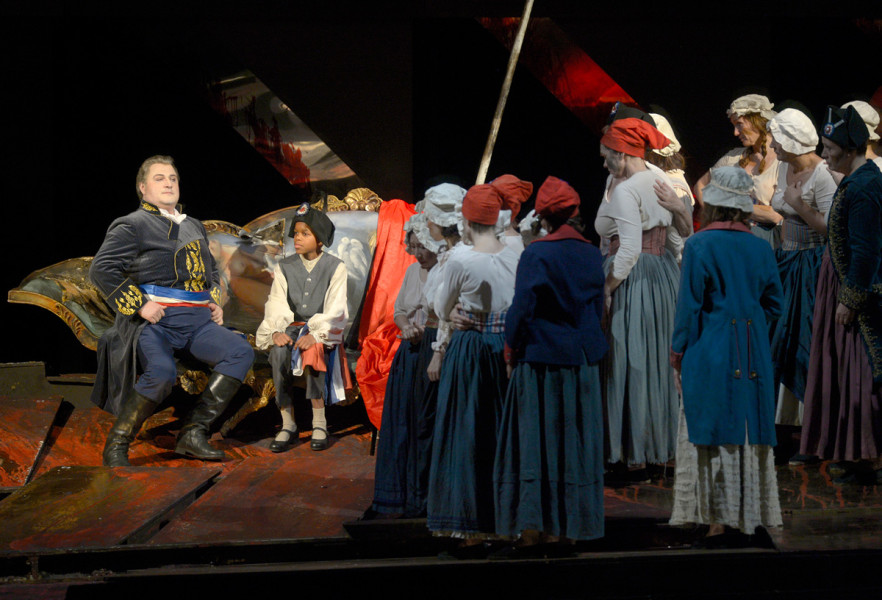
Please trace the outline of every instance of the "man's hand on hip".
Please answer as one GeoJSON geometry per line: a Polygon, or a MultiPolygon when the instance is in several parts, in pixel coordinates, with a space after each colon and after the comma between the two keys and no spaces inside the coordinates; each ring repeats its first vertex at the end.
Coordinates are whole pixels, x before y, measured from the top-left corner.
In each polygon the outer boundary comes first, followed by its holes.
{"type": "Polygon", "coordinates": [[[149,299],[138,311],[138,314],[145,320],[154,324],[159,322],[164,315],[164,307],[160,304],[149,299]]]}
{"type": "Polygon", "coordinates": [[[211,319],[219,325],[223,325],[223,309],[215,303],[209,303],[208,306],[211,312],[211,319]]]}

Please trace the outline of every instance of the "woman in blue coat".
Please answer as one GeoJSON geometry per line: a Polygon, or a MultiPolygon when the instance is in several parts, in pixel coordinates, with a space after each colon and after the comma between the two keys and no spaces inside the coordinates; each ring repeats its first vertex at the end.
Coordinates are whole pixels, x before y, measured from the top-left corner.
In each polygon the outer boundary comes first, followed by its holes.
{"type": "Polygon", "coordinates": [[[608,349],[600,324],[603,307],[604,276],[601,253],[565,221],[578,211],[579,195],[565,182],[550,176],[538,191],[535,209],[549,235],[530,244],[521,256],[517,270],[514,297],[505,320],[505,334],[510,381],[502,410],[493,475],[496,506],[496,534],[507,539],[518,539],[517,546],[501,551],[507,557],[531,555],[569,549],[569,541],[594,539],[603,536],[603,411],[598,363],[608,349]]]}
{"type": "Polygon", "coordinates": [[[782,312],[783,294],[774,254],[766,242],[750,234],[752,179],[740,167],[722,167],[712,170],[710,183],[704,189],[705,227],[686,242],[671,352],[671,364],[681,376],[682,403],[676,460],[674,505],[670,524],[709,524],[707,547],[739,544],[759,526],[774,527],[782,524],[774,464],[775,426],[775,380],[770,348],[768,322],[782,312]]]}

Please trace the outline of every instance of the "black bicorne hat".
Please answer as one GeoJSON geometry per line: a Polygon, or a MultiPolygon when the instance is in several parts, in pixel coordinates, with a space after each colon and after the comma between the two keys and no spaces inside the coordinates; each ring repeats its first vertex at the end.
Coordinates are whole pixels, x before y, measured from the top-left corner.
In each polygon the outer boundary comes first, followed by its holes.
{"type": "Polygon", "coordinates": [[[648,114],[640,109],[623,104],[621,101],[617,101],[613,106],[607,120],[606,125],[610,125],[617,120],[627,118],[636,118],[645,121],[654,127],[656,126],[654,119],[648,114]]]}
{"type": "Polygon", "coordinates": [[[293,237],[296,222],[303,222],[310,228],[318,241],[321,242],[324,248],[328,248],[333,242],[335,230],[335,226],[329,217],[324,213],[311,207],[309,203],[303,202],[297,210],[291,224],[288,234],[289,237],[293,237]]]}
{"type": "Polygon", "coordinates": [[[826,122],[822,130],[822,135],[846,150],[859,148],[866,144],[869,138],[869,132],[859,113],[851,105],[844,109],[833,106],[828,106],[826,122]]]}

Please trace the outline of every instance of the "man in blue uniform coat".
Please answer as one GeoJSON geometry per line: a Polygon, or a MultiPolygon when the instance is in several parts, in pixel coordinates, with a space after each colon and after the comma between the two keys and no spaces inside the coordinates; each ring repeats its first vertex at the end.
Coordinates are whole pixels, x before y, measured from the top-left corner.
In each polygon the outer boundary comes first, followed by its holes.
{"type": "Polygon", "coordinates": [[[214,367],[204,392],[179,432],[175,453],[206,460],[222,460],[225,454],[209,445],[206,437],[212,422],[221,414],[239,388],[252,363],[254,350],[242,336],[222,327],[223,322],[218,275],[202,222],[181,213],[177,207],[180,194],[178,172],[170,156],[154,156],[143,162],[136,179],[136,188],[141,201],[137,210],[112,222],[90,268],[90,277],[116,314],[114,325],[103,334],[98,345],[98,371],[92,399],[98,406],[118,415],[104,446],[103,461],[106,466],[129,466],[127,450],[141,426],[171,390],[177,375],[175,355],[185,354],[214,367]]]}

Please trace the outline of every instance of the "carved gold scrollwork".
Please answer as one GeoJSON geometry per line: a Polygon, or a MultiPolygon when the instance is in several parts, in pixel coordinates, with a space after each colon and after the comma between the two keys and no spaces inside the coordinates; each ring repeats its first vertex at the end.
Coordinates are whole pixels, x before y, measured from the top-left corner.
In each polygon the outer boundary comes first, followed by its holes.
{"type": "MultiPolygon", "coordinates": [[[[336,212],[349,210],[348,205],[336,196],[332,195],[327,195],[326,199],[327,207],[327,212],[336,212]]],[[[312,208],[320,211],[323,210],[324,204],[322,201],[318,201],[311,204],[312,208]]]]}
{"type": "MultiPolygon", "coordinates": [[[[348,192],[342,200],[333,195],[327,195],[327,212],[350,211],[368,211],[377,212],[383,201],[377,194],[368,188],[354,188],[348,192]]],[[[323,202],[319,201],[311,204],[314,209],[322,210],[323,206],[323,202]]]]}
{"type": "Polygon", "coordinates": [[[353,188],[346,196],[343,201],[349,206],[350,210],[379,211],[379,208],[382,203],[382,199],[374,192],[367,188],[353,188]]]}
{"type": "Polygon", "coordinates": [[[251,388],[255,392],[244,405],[231,417],[222,425],[220,430],[221,434],[225,436],[248,415],[257,411],[266,406],[271,398],[275,397],[275,389],[271,373],[265,373],[255,374],[252,369],[246,376],[243,383],[251,388]]]}
{"type": "Polygon", "coordinates": [[[187,369],[178,375],[178,383],[185,392],[192,395],[198,395],[203,392],[207,385],[209,374],[204,371],[196,369],[191,370],[187,369]]]}
{"type": "Polygon", "coordinates": [[[217,232],[237,236],[241,227],[226,221],[218,220],[206,220],[201,222],[205,228],[207,233],[217,232]]]}

